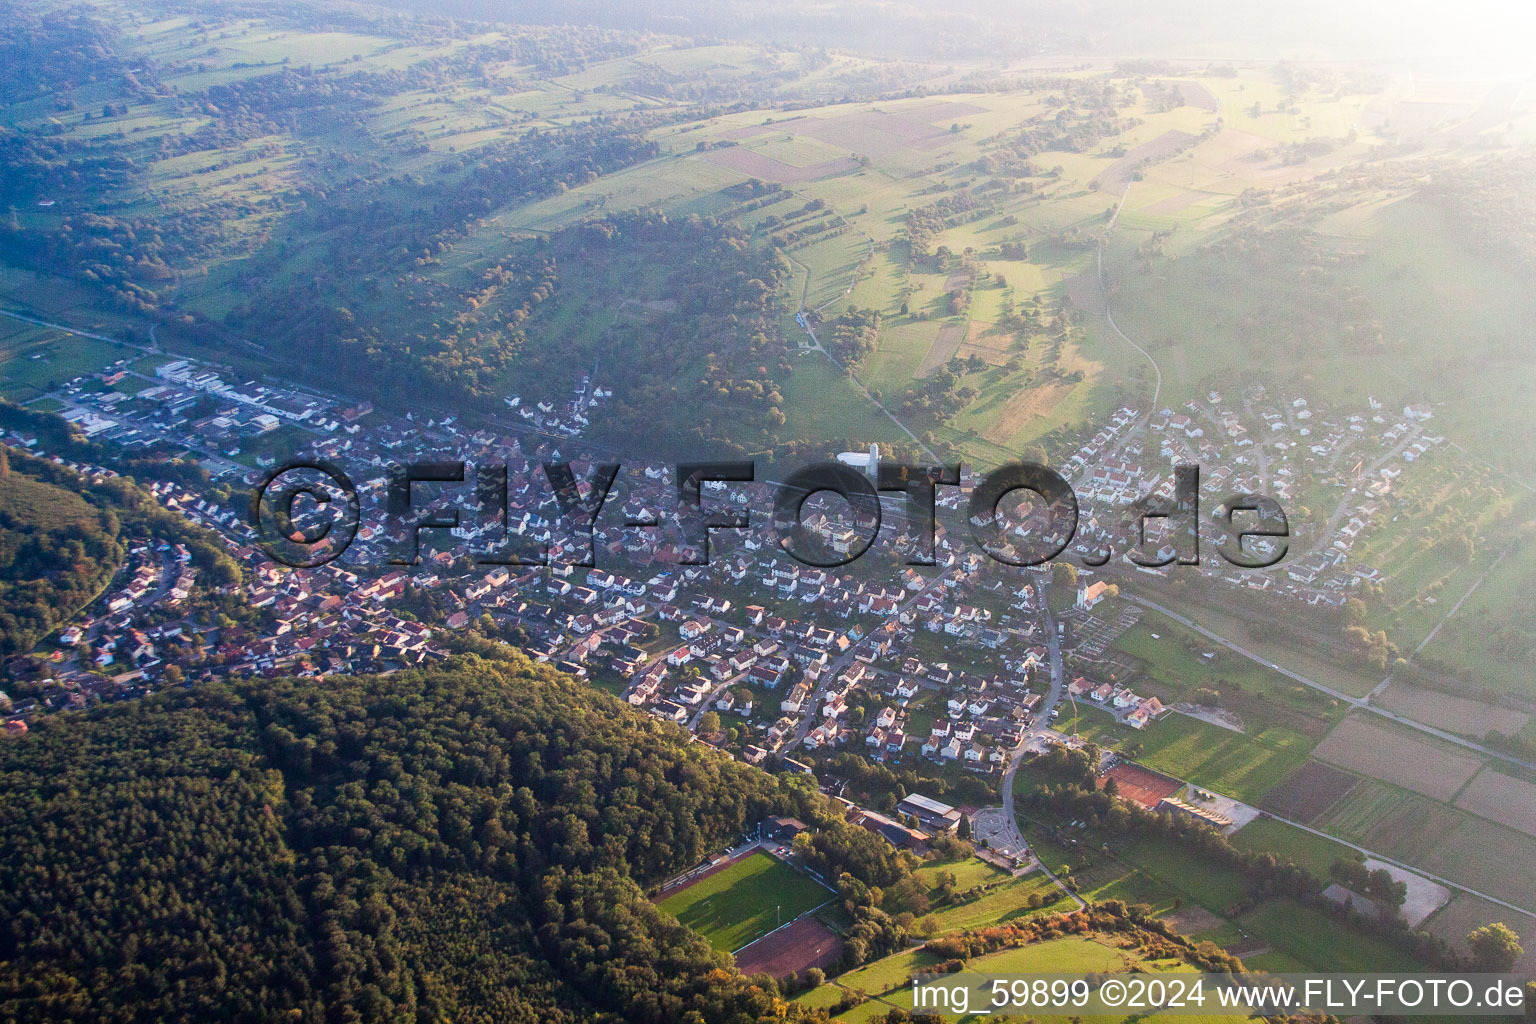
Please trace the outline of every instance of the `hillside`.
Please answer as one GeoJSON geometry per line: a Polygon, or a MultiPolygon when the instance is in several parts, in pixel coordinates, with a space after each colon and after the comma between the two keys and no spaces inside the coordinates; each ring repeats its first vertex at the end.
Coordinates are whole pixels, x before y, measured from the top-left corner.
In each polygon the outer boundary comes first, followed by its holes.
{"type": "Polygon", "coordinates": [[[88,503],[73,491],[38,478],[44,464],[0,447],[0,655],[25,650],[89,599],[111,574],[123,555],[117,516],[88,503]]]}
{"type": "Polygon", "coordinates": [[[186,543],[197,567],[213,572],[212,580],[221,586],[239,581],[239,570],[213,535],[169,512],[133,481],[120,477],[88,478],[62,467],[0,445],[0,656],[24,652],[94,599],[123,562],[130,540],[186,543]]]}
{"type": "Polygon", "coordinates": [[[683,743],[677,731],[625,711],[616,701],[521,659],[500,665],[473,658],[452,668],[371,678],[261,681],[183,691],[108,708],[88,718],[45,719],[27,739],[0,747],[0,845],[0,1019],[184,1020],[426,1020],[487,1021],[784,1019],[785,1010],[729,968],[727,959],[644,900],[639,887],[693,864],[772,810],[809,810],[809,798],[763,774],[683,743]]]}

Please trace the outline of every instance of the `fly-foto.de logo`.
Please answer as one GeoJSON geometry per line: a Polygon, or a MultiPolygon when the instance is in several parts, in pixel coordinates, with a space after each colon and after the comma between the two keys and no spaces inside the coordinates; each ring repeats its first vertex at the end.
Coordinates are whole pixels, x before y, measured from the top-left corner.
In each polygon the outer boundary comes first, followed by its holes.
{"type": "MultiPolygon", "coordinates": [[[[678,564],[707,564],[714,532],[767,530],[769,543],[803,564],[824,568],[848,565],[871,549],[888,515],[900,515],[910,543],[907,564],[934,565],[940,488],[960,486],[960,466],[883,463],[871,474],[838,461],[806,465],[777,480],[760,479],[754,461],[677,463],[671,509],[622,519],[626,530],[673,533],[678,564]],[[772,488],[770,515],[756,517],[740,488],[772,488]],[[811,500],[824,495],[842,500],[831,516],[806,513],[811,500]]],[[[478,549],[466,553],[479,565],[547,565],[556,535],[574,541],[559,547],[572,565],[596,565],[594,533],[622,470],[619,463],[593,464],[580,477],[573,463],[554,461],[539,464],[556,512],[541,532],[510,531],[513,511],[506,464],[429,461],[387,466],[382,531],[396,541],[386,561],[397,566],[419,562],[421,530],[460,531],[472,523],[478,549]],[[474,483],[467,501],[421,501],[422,487],[462,486],[474,483]]],[[[359,536],[364,510],[356,484],[335,462],[293,459],[268,471],[250,494],[248,519],[263,549],[278,563],[297,568],[316,568],[340,557],[359,536]]],[[[1058,559],[1078,535],[1082,508],[1068,480],[1048,466],[1019,460],[990,471],[971,488],[966,508],[971,538],[990,559],[1012,566],[1033,567],[1058,559]]],[[[1078,557],[1085,565],[1100,566],[1121,552],[1139,567],[1199,564],[1202,533],[1199,465],[1175,465],[1171,485],[1113,511],[1119,546],[1096,529],[1094,544],[1078,557]]],[[[1228,564],[1245,569],[1267,568],[1285,557],[1290,530],[1284,510],[1268,496],[1240,493],[1222,498],[1207,517],[1217,552],[1228,564]]]]}

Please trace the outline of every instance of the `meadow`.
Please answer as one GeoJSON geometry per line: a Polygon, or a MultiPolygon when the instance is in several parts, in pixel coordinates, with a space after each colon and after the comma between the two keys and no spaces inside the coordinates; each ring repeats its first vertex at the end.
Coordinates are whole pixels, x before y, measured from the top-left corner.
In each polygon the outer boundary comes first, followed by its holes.
{"type": "Polygon", "coordinates": [[[1293,863],[1320,878],[1329,877],[1332,866],[1339,859],[1358,859],[1358,854],[1350,848],[1272,818],[1260,817],[1245,825],[1232,835],[1231,842],[1239,849],[1255,853],[1272,852],[1280,861],[1293,863]]]}

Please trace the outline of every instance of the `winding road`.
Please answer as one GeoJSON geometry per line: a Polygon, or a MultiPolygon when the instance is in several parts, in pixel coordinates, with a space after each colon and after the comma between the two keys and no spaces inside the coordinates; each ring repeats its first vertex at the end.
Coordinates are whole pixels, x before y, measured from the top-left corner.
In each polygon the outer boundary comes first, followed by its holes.
{"type": "Polygon", "coordinates": [[[1096,254],[1097,266],[1097,275],[1103,306],[1103,313],[1107,323],[1118,337],[1147,360],[1153,369],[1155,377],[1154,390],[1147,413],[1143,417],[1144,422],[1155,414],[1161,389],[1162,377],[1160,367],[1150,353],[1134,341],[1121,330],[1114,319],[1110,306],[1103,265],[1104,241],[1115,226],[1128,196],[1131,186],[1128,182],[1126,187],[1097,246],[1096,254]]]}
{"type": "MultiPolygon", "coordinates": [[[[1014,750],[1002,779],[1000,789],[1004,820],[1012,836],[1010,843],[1013,849],[1022,850],[1030,848],[1018,825],[1013,791],[1017,772],[1034,739],[1049,727],[1051,713],[1060,701],[1064,688],[1064,671],[1060,638],[1054,618],[1050,611],[1047,596],[1044,618],[1049,637],[1050,686],[1034,726],[1026,732],[1014,750]]],[[[1088,905],[1078,894],[1067,886],[1037,857],[1033,857],[1035,863],[1052,882],[1075,902],[1079,911],[1088,905]]]]}

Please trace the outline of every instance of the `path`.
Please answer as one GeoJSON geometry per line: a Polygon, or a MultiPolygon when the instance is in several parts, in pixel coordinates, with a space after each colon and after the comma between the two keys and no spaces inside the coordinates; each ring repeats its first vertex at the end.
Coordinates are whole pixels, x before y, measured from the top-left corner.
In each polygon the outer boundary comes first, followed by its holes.
{"type": "Polygon", "coordinates": [[[1162,377],[1160,368],[1151,354],[1131,339],[1119,328],[1112,315],[1104,274],[1103,260],[1104,240],[1113,229],[1129,194],[1131,184],[1127,183],[1126,187],[1097,246],[1097,274],[1103,305],[1103,312],[1107,323],[1117,336],[1149,362],[1155,374],[1155,385],[1149,408],[1143,419],[1147,420],[1156,412],[1161,389],[1162,377]]]}
{"type": "Polygon", "coordinates": [[[1356,851],[1369,858],[1387,863],[1452,889],[1484,900],[1528,917],[1536,918],[1536,912],[1429,872],[1419,867],[1399,861],[1304,824],[1261,810],[1261,815],[1286,824],[1356,851]]]}
{"type": "MultiPolygon", "coordinates": [[[[1478,590],[1485,580],[1508,556],[1511,551],[1507,550],[1493,561],[1419,643],[1405,660],[1405,665],[1411,662],[1433,639],[1450,619],[1455,616],[1465,602],[1478,590]]],[[[1372,689],[1365,699],[1369,701],[1380,695],[1390,684],[1395,676],[1395,667],[1377,686],[1372,689]]]]}
{"type": "Polygon", "coordinates": [[[843,365],[821,344],[810,322],[808,314],[815,313],[836,301],[837,297],[815,309],[809,309],[806,304],[811,280],[811,271],[808,265],[786,251],[785,256],[805,272],[805,278],[796,316],[798,324],[811,340],[811,347],[822,354],[832,365],[845,374],[857,390],[878,409],[906,436],[917,445],[938,465],[944,461],[900,419],[867,389],[850,367],[843,365]]]}

